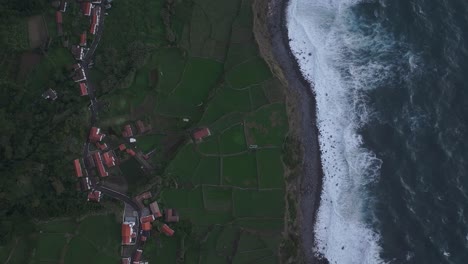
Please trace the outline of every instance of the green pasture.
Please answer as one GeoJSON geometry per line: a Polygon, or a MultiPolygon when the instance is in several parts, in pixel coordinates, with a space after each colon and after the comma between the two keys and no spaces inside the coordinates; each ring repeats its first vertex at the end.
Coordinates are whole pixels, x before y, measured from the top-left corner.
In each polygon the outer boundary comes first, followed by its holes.
{"type": "Polygon", "coordinates": [[[247,149],[245,137],[244,132],[244,128],[243,124],[238,124],[234,126],[233,126],[227,130],[220,136],[221,140],[221,154],[228,154],[239,153],[244,151],[247,149]]]}
{"type": "Polygon", "coordinates": [[[281,151],[278,147],[277,149],[270,149],[258,150],[256,153],[259,184],[259,188],[282,188],[284,185],[284,180],[283,176],[284,174],[282,162],[281,157],[281,151]]]}
{"type": "Polygon", "coordinates": [[[248,188],[257,188],[258,184],[256,162],[256,158],[254,153],[247,153],[239,155],[226,157],[223,158],[223,184],[228,186],[232,186],[248,188]]]}

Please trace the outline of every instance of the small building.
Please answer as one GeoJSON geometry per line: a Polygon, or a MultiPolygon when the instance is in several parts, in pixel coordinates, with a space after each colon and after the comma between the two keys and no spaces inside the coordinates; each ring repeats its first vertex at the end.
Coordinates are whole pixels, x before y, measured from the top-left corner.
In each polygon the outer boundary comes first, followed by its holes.
{"type": "Polygon", "coordinates": [[[75,59],[79,61],[82,61],[84,57],[84,48],[78,45],[72,45],[71,50],[71,52],[75,59]]]}
{"type": "Polygon", "coordinates": [[[78,178],[82,177],[83,175],[81,164],[79,159],[75,159],[74,162],[74,164],[76,175],[78,178]]]}
{"type": "Polygon", "coordinates": [[[81,65],[78,63],[76,63],[72,65],[73,72],[74,71],[79,71],[77,70],[81,69],[81,65]]]}
{"type": "Polygon", "coordinates": [[[139,121],[136,121],[136,126],[139,134],[143,134],[150,130],[151,130],[151,125],[146,126],[141,120],[137,120],[139,121]]]}
{"type": "Polygon", "coordinates": [[[84,96],[88,95],[88,91],[87,86],[85,82],[81,82],[79,83],[80,91],[80,96],[84,96]]]}
{"type": "Polygon", "coordinates": [[[105,177],[109,176],[108,172],[106,171],[102,161],[102,158],[100,152],[95,152],[93,155],[98,171],[101,177],[105,177]]]}
{"type": "Polygon", "coordinates": [[[139,264],[139,262],[140,262],[143,251],[141,249],[137,249],[134,255],[133,259],[133,263],[139,264]]]}
{"type": "Polygon", "coordinates": [[[56,11],[56,20],[57,32],[58,36],[62,36],[63,34],[63,22],[62,13],[60,11],[56,11]]]}
{"type": "Polygon", "coordinates": [[[175,222],[179,222],[179,217],[177,211],[174,209],[167,209],[166,211],[165,218],[166,222],[170,222],[168,223],[175,222]]]}
{"type": "Polygon", "coordinates": [[[121,144],[120,143],[119,148],[120,151],[124,151],[126,149],[126,145],[125,144],[121,144]]]}
{"type": "Polygon", "coordinates": [[[142,223],[142,230],[145,231],[150,231],[152,229],[152,225],[151,222],[146,222],[142,223]]]}
{"type": "Polygon", "coordinates": [[[140,222],[143,224],[144,223],[150,223],[154,221],[155,219],[156,218],[152,215],[147,215],[149,216],[145,216],[140,218],[140,222]]]}
{"type": "Polygon", "coordinates": [[[49,88],[49,89],[45,91],[42,95],[43,98],[45,99],[49,99],[53,101],[57,99],[57,95],[56,91],[52,90],[54,89],[49,88]]]}
{"type": "Polygon", "coordinates": [[[102,144],[98,142],[96,142],[96,146],[98,149],[102,151],[103,150],[107,149],[108,147],[106,143],[102,143],[102,144]]]}
{"type": "Polygon", "coordinates": [[[163,225],[160,230],[162,233],[168,236],[173,236],[174,232],[175,231],[171,229],[167,224],[163,224],[163,225]]]}
{"type": "Polygon", "coordinates": [[[142,201],[147,199],[152,198],[152,196],[151,192],[146,192],[144,193],[143,193],[135,197],[135,200],[138,205],[140,208],[144,208],[145,207],[143,203],[142,202],[142,201]]]}
{"type": "Polygon", "coordinates": [[[96,34],[98,26],[99,26],[99,21],[101,13],[101,7],[99,6],[94,6],[92,9],[92,16],[91,21],[90,30],[89,30],[92,35],[96,34]]]}
{"type": "Polygon", "coordinates": [[[202,128],[195,130],[192,134],[193,140],[196,142],[200,142],[205,138],[211,135],[211,130],[210,132],[209,128],[202,128]]]}
{"type": "Polygon", "coordinates": [[[83,15],[86,16],[90,16],[91,14],[91,3],[89,2],[84,2],[82,3],[82,7],[83,15]]]}
{"type": "Polygon", "coordinates": [[[134,150],[130,149],[126,149],[126,151],[129,155],[134,156],[136,155],[136,152],[134,150]]]}
{"type": "Polygon", "coordinates": [[[61,12],[66,12],[67,7],[68,3],[67,0],[61,0],[59,8],[60,13],[61,12]]]}
{"type": "Polygon", "coordinates": [[[115,157],[112,151],[108,151],[103,154],[104,161],[106,165],[108,168],[112,167],[116,165],[115,160],[116,162],[115,157]]]}
{"type": "Polygon", "coordinates": [[[131,137],[133,136],[133,132],[132,128],[130,124],[128,124],[124,126],[124,130],[122,132],[122,136],[128,138],[126,137],[131,137]]]}
{"type": "Polygon", "coordinates": [[[129,257],[124,257],[126,258],[122,258],[121,264],[130,264],[131,262],[131,258],[129,257]]]}
{"type": "Polygon", "coordinates": [[[135,222],[124,222],[122,225],[121,233],[122,235],[122,245],[131,245],[135,244],[135,238],[136,236],[134,230],[135,222]]]}
{"type": "Polygon", "coordinates": [[[75,72],[75,74],[72,79],[75,81],[73,82],[79,82],[86,81],[86,76],[85,72],[83,68],[80,68],[79,70],[75,72]]]}
{"type": "Polygon", "coordinates": [[[99,191],[92,191],[88,193],[87,201],[94,202],[95,202],[99,203],[102,196],[102,193],[99,191]]]}
{"type": "Polygon", "coordinates": [[[88,177],[81,177],[80,180],[80,187],[81,191],[86,192],[90,190],[91,188],[90,182],[88,177]]]}
{"type": "Polygon", "coordinates": [[[157,218],[158,218],[162,216],[162,213],[161,212],[158,204],[157,201],[152,202],[149,206],[150,208],[150,210],[156,219],[157,218]]]}
{"type": "Polygon", "coordinates": [[[90,142],[94,143],[97,142],[102,141],[102,140],[105,136],[105,134],[101,133],[100,128],[94,127],[93,126],[90,130],[89,138],[90,142]]]}
{"type": "Polygon", "coordinates": [[[85,30],[80,36],[80,46],[82,46],[82,47],[86,46],[87,42],[87,34],[85,30]]]}

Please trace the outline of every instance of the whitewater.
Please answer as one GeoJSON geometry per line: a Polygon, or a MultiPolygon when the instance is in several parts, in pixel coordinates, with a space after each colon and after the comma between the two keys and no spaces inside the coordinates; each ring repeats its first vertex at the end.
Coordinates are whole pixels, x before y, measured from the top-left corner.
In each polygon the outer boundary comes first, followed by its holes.
{"type": "MultiPolygon", "coordinates": [[[[332,263],[348,264],[383,263],[380,258],[379,233],[372,228],[373,215],[372,198],[367,191],[378,178],[382,162],[369,150],[364,147],[362,137],[358,130],[365,124],[376,118],[366,100],[366,93],[378,88],[380,84],[387,82],[399,73],[399,65],[415,59],[386,33],[377,20],[360,21],[360,16],[356,16],[352,9],[364,1],[316,0],[291,0],[286,11],[288,32],[292,51],[305,78],[310,82],[317,101],[317,125],[320,133],[319,138],[324,176],[320,205],[315,226],[315,251],[323,255],[332,263]],[[397,58],[391,60],[385,58],[397,58]]],[[[378,12],[369,16],[378,18],[378,12]]]]}

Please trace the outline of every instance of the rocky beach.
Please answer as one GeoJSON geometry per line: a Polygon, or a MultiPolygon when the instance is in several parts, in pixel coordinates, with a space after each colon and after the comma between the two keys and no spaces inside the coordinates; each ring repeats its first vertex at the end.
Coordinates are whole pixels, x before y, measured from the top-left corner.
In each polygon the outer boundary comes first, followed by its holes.
{"type": "MultiPolygon", "coordinates": [[[[290,128],[288,138],[298,146],[298,162],[293,166],[286,166],[286,178],[293,178],[293,180],[287,180],[287,195],[294,198],[294,203],[286,198],[287,210],[294,206],[297,210],[296,214],[291,215],[291,210],[286,214],[284,239],[297,239],[298,253],[285,256],[286,252],[281,252],[283,263],[329,263],[324,259],[320,257],[313,251],[314,245],[314,225],[321,195],[323,173],[320,156],[320,151],[318,139],[318,131],[316,123],[316,103],[311,84],[303,77],[296,59],[290,49],[285,13],[289,0],[255,0],[254,5],[254,32],[262,55],[271,69],[284,84],[290,128]]],[[[294,144],[287,140],[287,144],[294,144]]]]}

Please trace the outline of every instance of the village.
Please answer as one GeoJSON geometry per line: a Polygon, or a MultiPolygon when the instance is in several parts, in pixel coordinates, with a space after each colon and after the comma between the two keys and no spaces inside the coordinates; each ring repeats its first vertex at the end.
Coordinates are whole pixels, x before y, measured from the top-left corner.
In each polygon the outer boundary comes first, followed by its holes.
{"type": "MultiPolygon", "coordinates": [[[[88,202],[100,203],[105,193],[110,197],[124,202],[125,208],[122,216],[121,233],[121,250],[122,264],[148,264],[142,258],[145,242],[150,238],[152,230],[171,237],[175,232],[171,225],[179,221],[179,214],[175,208],[161,208],[157,201],[158,197],[153,197],[151,192],[144,192],[132,198],[127,195],[102,184],[117,171],[119,165],[131,159],[136,159],[143,169],[151,170],[152,166],[149,160],[156,150],[144,153],[136,148],[137,137],[152,131],[152,127],[141,120],[129,121],[122,127],[121,137],[111,139],[96,125],[98,110],[96,106],[97,100],[90,81],[87,77],[87,71],[93,63],[92,58],[102,32],[102,26],[104,18],[103,9],[110,9],[112,0],[93,0],[89,1],[77,1],[81,6],[83,17],[89,17],[89,30],[81,33],[79,37],[79,43],[71,45],[70,51],[77,62],[71,66],[71,72],[70,76],[77,85],[80,96],[89,96],[92,115],[91,124],[82,157],[73,161],[78,190],[86,194],[86,198],[88,202]],[[88,47],[88,33],[93,36],[92,43],[88,47]]],[[[67,12],[68,0],[61,0],[56,12],[56,21],[57,31],[59,36],[63,34],[63,13],[67,12]]],[[[193,130],[189,133],[191,140],[198,143],[212,134],[208,128],[204,127],[193,130]]],[[[56,90],[48,89],[43,94],[43,98],[54,101],[58,98],[56,90]]]]}

